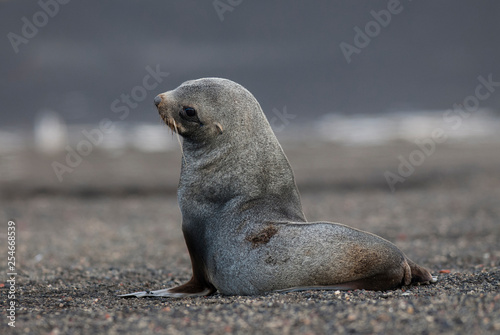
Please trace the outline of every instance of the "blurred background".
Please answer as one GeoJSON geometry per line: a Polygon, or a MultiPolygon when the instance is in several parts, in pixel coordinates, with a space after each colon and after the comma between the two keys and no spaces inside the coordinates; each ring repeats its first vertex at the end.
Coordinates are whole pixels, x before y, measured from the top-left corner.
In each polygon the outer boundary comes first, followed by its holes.
{"type": "MultiPolygon", "coordinates": [[[[226,314],[216,306],[217,321],[210,317],[215,300],[193,301],[180,318],[179,302],[160,303],[115,300],[115,294],[174,286],[191,278],[191,266],[180,227],[181,217],[176,195],[182,157],[177,139],[159,117],[152,98],[189,80],[208,76],[225,77],[245,86],[261,104],[290,161],[308,220],[341,222],[379,235],[393,242],[413,260],[440,276],[437,286],[406,291],[416,298],[402,308],[399,293],[386,295],[376,307],[373,293],[355,295],[346,308],[360,302],[359,315],[343,308],[337,319],[325,309],[338,306],[335,300],[322,304],[315,295],[305,294],[298,304],[260,301],[280,334],[289,329],[341,332],[383,333],[406,327],[409,315],[415,312],[411,329],[433,333],[494,333],[500,326],[497,309],[500,256],[500,1],[490,0],[253,1],[249,0],[168,1],[96,0],[0,0],[0,221],[16,221],[17,288],[23,303],[18,312],[25,332],[68,333],[97,328],[93,333],[116,331],[147,334],[153,332],[192,331],[184,322],[199,322],[200,333],[214,328],[227,333],[225,314],[238,316],[237,330],[244,321],[266,330],[253,302],[232,300],[226,314]],[[366,313],[366,299],[380,312],[366,313]],[[305,313],[289,313],[304,308],[304,300],[312,300],[305,313]],[[278,309],[284,312],[283,322],[274,322],[278,309]],[[370,315],[387,328],[371,328],[374,324],[370,315]],[[245,318],[245,303],[252,312],[245,318]]],[[[0,231],[0,250],[7,250],[7,229],[0,231]]],[[[5,290],[11,285],[0,279],[5,290]]]]}
{"type": "MultiPolygon", "coordinates": [[[[42,0],[37,1],[0,1],[1,56],[0,79],[0,179],[6,184],[46,170],[47,178],[35,177],[53,182],[71,180],[86,184],[82,167],[100,154],[109,166],[99,171],[116,175],[116,164],[109,160],[130,151],[157,154],[178,150],[176,140],[160,122],[152,101],[155,95],[174,88],[186,80],[210,76],[223,77],[236,81],[250,90],[260,102],[281,141],[320,142],[343,146],[369,146],[428,138],[436,128],[444,129],[448,143],[479,141],[496,142],[500,128],[499,116],[500,104],[500,47],[497,38],[500,28],[500,3],[496,1],[330,1],[300,2],[278,1],[137,1],[123,0],[95,1],[42,0]],[[82,159],[74,158],[73,167],[67,159],[73,149],[82,159]],[[98,126],[104,120],[112,127],[106,132],[98,126]],[[30,152],[21,160],[18,152],[30,152]],[[48,157],[44,164],[35,159],[48,157]],[[37,165],[36,172],[26,168],[37,165]]],[[[397,168],[399,153],[408,156],[409,152],[390,152],[391,166],[397,168]]]]}

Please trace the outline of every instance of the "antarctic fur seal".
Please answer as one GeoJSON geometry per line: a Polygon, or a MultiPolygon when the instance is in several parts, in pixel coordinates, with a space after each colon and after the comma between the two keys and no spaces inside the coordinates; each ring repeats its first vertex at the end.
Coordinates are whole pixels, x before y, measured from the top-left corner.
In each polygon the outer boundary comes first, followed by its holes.
{"type": "Polygon", "coordinates": [[[190,281],[183,285],[163,290],[138,292],[124,295],[138,297],[147,296],[178,297],[208,295],[217,291],[226,295],[255,295],[273,291],[286,291],[310,289],[350,289],[387,290],[414,283],[423,283],[435,281],[429,272],[408,259],[395,245],[376,235],[336,223],[326,222],[307,222],[303,213],[299,194],[291,167],[258,102],[250,92],[240,85],[227,79],[204,78],[185,82],[176,89],[158,95],[154,100],[163,121],[175,132],[183,137],[182,149],[183,156],[178,193],[178,199],[182,215],[182,229],[191,259],[193,275],[190,281]]]}

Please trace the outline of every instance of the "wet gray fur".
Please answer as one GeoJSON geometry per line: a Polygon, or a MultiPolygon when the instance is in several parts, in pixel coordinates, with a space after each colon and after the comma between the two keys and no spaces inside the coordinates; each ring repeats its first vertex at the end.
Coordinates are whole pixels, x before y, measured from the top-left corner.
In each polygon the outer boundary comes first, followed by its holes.
{"type": "Polygon", "coordinates": [[[327,222],[307,222],[302,210],[300,199],[291,167],[255,97],[242,86],[229,80],[217,78],[206,78],[186,82],[174,90],[161,94],[163,103],[159,107],[161,118],[175,121],[177,131],[183,138],[182,148],[184,156],[178,191],[178,199],[183,218],[182,229],[187,243],[204,273],[207,281],[223,294],[234,295],[253,295],[278,290],[324,287],[337,289],[348,288],[341,284],[362,280],[387,281],[387,288],[411,283],[410,265],[416,266],[393,244],[375,235],[339,224],[327,222]],[[195,108],[198,119],[182,118],[184,107],[195,108]]]}

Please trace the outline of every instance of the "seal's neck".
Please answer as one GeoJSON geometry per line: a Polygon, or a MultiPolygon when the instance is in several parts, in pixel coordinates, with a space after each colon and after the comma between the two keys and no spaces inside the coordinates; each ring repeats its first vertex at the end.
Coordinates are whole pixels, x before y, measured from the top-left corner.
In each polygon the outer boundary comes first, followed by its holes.
{"type": "Polygon", "coordinates": [[[229,133],[223,134],[216,140],[205,145],[185,140],[183,144],[184,158],[182,165],[178,196],[183,215],[193,215],[202,219],[206,216],[213,216],[213,212],[231,213],[241,215],[243,211],[250,211],[254,208],[261,209],[266,208],[265,213],[261,213],[258,217],[271,220],[282,220],[305,221],[297,188],[292,170],[286,157],[271,128],[266,131],[260,130],[258,136],[250,134],[238,134],[234,136],[229,133]]]}

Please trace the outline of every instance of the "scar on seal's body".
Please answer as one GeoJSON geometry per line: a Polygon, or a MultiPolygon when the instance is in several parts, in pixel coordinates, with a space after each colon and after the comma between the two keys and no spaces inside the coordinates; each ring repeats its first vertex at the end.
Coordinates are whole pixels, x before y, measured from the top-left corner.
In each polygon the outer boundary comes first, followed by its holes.
{"type": "Polygon", "coordinates": [[[278,231],[278,230],[275,226],[271,225],[269,225],[255,234],[251,234],[246,237],[247,241],[251,242],[253,247],[257,247],[258,245],[267,244],[270,240],[278,231]]]}

